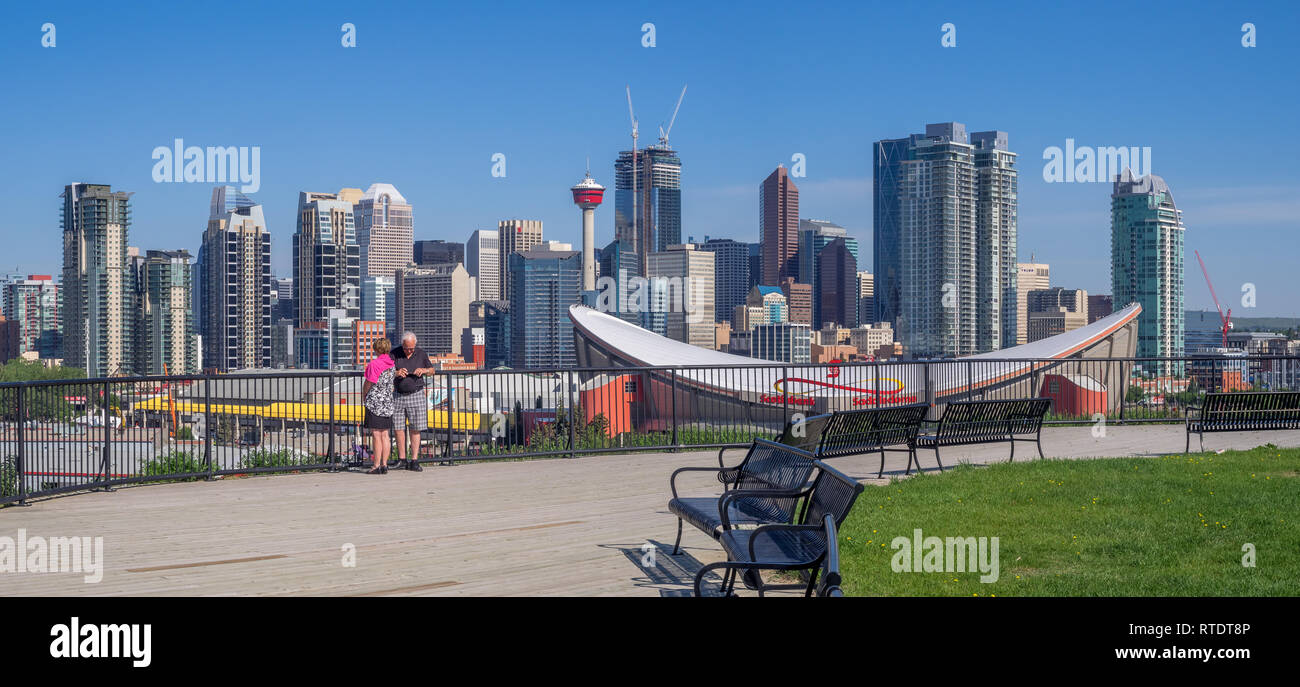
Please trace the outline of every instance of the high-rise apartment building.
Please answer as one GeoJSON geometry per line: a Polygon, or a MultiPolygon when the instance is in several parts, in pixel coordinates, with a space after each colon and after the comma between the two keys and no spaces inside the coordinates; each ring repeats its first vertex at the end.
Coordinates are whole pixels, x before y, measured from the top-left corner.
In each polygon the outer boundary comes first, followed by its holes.
{"type": "Polygon", "coordinates": [[[912,356],[952,357],[1012,346],[1015,340],[1016,227],[1017,175],[1004,131],[977,132],[969,138],[962,123],[928,124],[924,135],[876,143],[876,271],[876,306],[878,321],[896,320],[900,339],[912,356]]]}
{"type": "Polygon", "coordinates": [[[464,261],[468,274],[476,280],[475,300],[498,300],[502,299],[501,286],[501,268],[500,249],[501,243],[499,230],[474,230],[465,246],[464,261]]]}
{"type": "Polygon", "coordinates": [[[850,250],[844,237],[837,237],[817,253],[815,275],[813,324],[819,329],[829,324],[850,328],[857,326],[858,322],[857,316],[858,312],[857,283],[858,275],[856,258],[850,250]]]}
{"type": "MultiPolygon", "coordinates": [[[[271,326],[275,318],[271,293],[274,288],[280,296],[282,305],[292,305],[292,283],[285,284],[286,280],[273,280],[271,272],[271,236],[266,226],[263,208],[232,187],[216,187],[214,191],[208,223],[203,236],[202,260],[198,266],[202,321],[197,325],[203,339],[202,368],[221,372],[271,366],[271,326]]],[[[281,309],[282,317],[292,317],[292,309],[281,309]]]]}
{"type": "Polygon", "coordinates": [[[509,253],[510,312],[512,359],[514,368],[561,368],[574,366],[576,362],[572,321],[568,316],[568,306],[581,303],[582,260],[580,251],[561,250],[536,247],[522,253],[509,253]]]}
{"type": "Polygon", "coordinates": [[[655,145],[636,151],[621,151],[615,162],[615,239],[632,246],[638,257],[643,270],[648,269],[649,253],[665,251],[669,245],[681,244],[681,161],[676,152],[665,145],[655,145]]]}
{"type": "Polygon", "coordinates": [[[1017,296],[1017,333],[1016,344],[1028,343],[1028,320],[1029,316],[1028,295],[1031,291],[1046,289],[1050,288],[1050,265],[1043,263],[1032,262],[1032,256],[1030,263],[1018,263],[1017,296]]]}
{"type": "Polygon", "coordinates": [[[1094,295],[1090,294],[1088,297],[1088,324],[1097,320],[1110,315],[1113,313],[1113,303],[1112,296],[1108,294],[1098,294],[1094,295]]]}
{"type": "Polygon", "coordinates": [[[760,184],[760,239],[762,255],[762,284],[767,285],[779,285],[788,278],[798,278],[797,258],[799,218],[799,191],[784,166],[779,166],[760,184]]]}
{"type": "Polygon", "coordinates": [[[796,257],[798,267],[797,282],[816,285],[817,257],[821,250],[838,238],[842,238],[855,261],[860,261],[858,239],[848,235],[847,230],[836,224],[827,221],[800,219],[799,226],[796,257]]]}
{"type": "Polygon", "coordinates": [[[148,250],[142,258],[132,261],[135,266],[136,308],[135,345],[135,373],[140,375],[187,374],[198,372],[199,364],[192,313],[191,286],[192,282],[191,257],[187,250],[148,250]]]}
{"type": "Polygon", "coordinates": [[[811,327],[804,323],[784,322],[772,324],[761,324],[753,327],[750,344],[752,357],[776,362],[811,363],[811,327]]]}
{"type": "Polygon", "coordinates": [[[669,338],[705,348],[713,348],[715,340],[714,325],[716,321],[715,298],[715,253],[700,250],[693,244],[681,244],[669,247],[666,251],[651,253],[649,271],[652,289],[666,289],[665,335],[669,338]]]}
{"type": "Polygon", "coordinates": [[[512,331],[510,315],[510,304],[505,300],[484,301],[483,329],[484,333],[484,365],[486,369],[508,366],[513,362],[512,331]]]}
{"type": "Polygon", "coordinates": [[[61,295],[60,286],[51,275],[25,275],[25,277],[9,281],[3,285],[4,303],[2,315],[16,327],[15,356],[33,351],[44,359],[57,359],[62,357],[62,324],[60,316],[61,295]]]}
{"type": "Polygon", "coordinates": [[[130,217],[130,192],[112,191],[109,185],[77,183],[66,186],[62,194],[61,226],[63,238],[63,306],[62,310],[64,365],[85,370],[89,377],[128,375],[133,373],[133,363],[130,308],[133,298],[128,265],[127,246],[130,217]]]}
{"type": "Polygon", "coordinates": [[[472,300],[471,279],[463,264],[449,265],[444,264],[427,267],[407,267],[399,272],[396,280],[397,332],[411,331],[415,333],[421,347],[432,355],[450,355],[459,351],[462,332],[469,324],[469,305],[472,300]]]}
{"type": "MultiPolygon", "coordinates": [[[[1113,303],[1121,308],[1137,302],[1142,308],[1139,319],[1136,355],[1140,357],[1182,356],[1184,349],[1184,227],[1181,214],[1164,179],[1154,174],[1135,179],[1128,169],[1114,181],[1111,199],[1111,244],[1113,303]]],[[[1159,365],[1162,374],[1176,373],[1182,366],[1159,365]]]]}
{"type": "Polygon", "coordinates": [[[354,205],[348,199],[354,189],[345,189],[337,193],[301,192],[299,196],[296,231],[293,237],[293,281],[295,292],[295,322],[300,326],[307,322],[322,322],[329,320],[331,311],[341,309],[345,311],[345,317],[355,319],[360,316],[360,249],[354,224],[354,205]]]}
{"type": "Polygon", "coordinates": [[[373,183],[353,206],[356,239],[360,261],[359,280],[369,276],[393,277],[396,270],[406,267],[411,262],[414,231],[412,207],[393,185],[385,183],[373,183]]]}
{"type": "Polygon", "coordinates": [[[538,220],[523,220],[514,219],[500,221],[498,226],[499,246],[499,275],[502,298],[508,301],[513,290],[511,283],[510,258],[512,254],[525,252],[542,243],[543,239],[543,223],[538,220]]]}

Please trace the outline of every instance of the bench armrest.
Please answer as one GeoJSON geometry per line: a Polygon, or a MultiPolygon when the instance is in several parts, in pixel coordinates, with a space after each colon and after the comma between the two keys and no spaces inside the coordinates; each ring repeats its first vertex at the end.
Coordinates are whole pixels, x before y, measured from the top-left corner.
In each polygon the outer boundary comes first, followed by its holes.
{"type": "Polygon", "coordinates": [[[705,472],[720,473],[721,469],[710,467],[701,467],[690,466],[676,469],[670,476],[670,488],[674,499],[678,496],[675,484],[675,480],[680,473],[687,472],[705,472]]]}
{"type": "Polygon", "coordinates": [[[742,498],[796,498],[805,497],[811,493],[811,489],[803,489],[780,490],[776,489],[754,489],[732,490],[724,493],[718,503],[720,519],[724,530],[728,530],[732,527],[727,513],[731,503],[742,498]]]}

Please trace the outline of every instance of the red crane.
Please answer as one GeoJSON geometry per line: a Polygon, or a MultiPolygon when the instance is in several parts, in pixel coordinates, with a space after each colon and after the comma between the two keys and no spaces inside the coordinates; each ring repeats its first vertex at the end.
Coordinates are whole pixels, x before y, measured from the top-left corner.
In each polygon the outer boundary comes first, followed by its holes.
{"type": "Polygon", "coordinates": [[[1213,299],[1220,316],[1222,325],[1222,347],[1227,348],[1228,344],[1227,336],[1229,331],[1232,327],[1231,322],[1231,308],[1225,313],[1219,303],[1203,260],[1198,251],[1194,251],[1199,263],[1213,299]]]}

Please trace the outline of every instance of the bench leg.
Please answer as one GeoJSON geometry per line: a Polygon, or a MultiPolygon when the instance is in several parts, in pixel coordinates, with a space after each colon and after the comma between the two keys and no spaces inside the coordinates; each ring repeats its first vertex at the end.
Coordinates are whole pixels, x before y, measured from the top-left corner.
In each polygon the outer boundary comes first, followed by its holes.
{"type": "Polygon", "coordinates": [[[1015,439],[1012,435],[1010,440],[1011,448],[1009,460],[1008,462],[1014,462],[1014,455],[1015,439]]]}
{"type": "MultiPolygon", "coordinates": [[[[883,469],[885,461],[885,452],[882,447],[880,454],[880,468],[878,472],[878,479],[882,477],[883,473],[883,469]]],[[[908,467],[910,471],[910,457],[908,467]]]]}
{"type": "Polygon", "coordinates": [[[814,591],[818,575],[820,571],[820,568],[815,568],[810,575],[808,584],[805,593],[805,597],[807,598],[812,596],[814,591]]]}
{"type": "MultiPolygon", "coordinates": [[[[938,465],[939,470],[942,472],[944,468],[941,461],[940,452],[937,444],[934,448],[936,456],[936,461],[938,465]]],[[[920,472],[919,460],[918,462],[918,472],[920,472]]]]}
{"type": "Polygon", "coordinates": [[[1186,429],[1186,437],[1185,454],[1190,452],[1190,429],[1186,429]]]}
{"type": "Polygon", "coordinates": [[[681,518],[678,518],[677,536],[672,554],[670,555],[677,555],[679,552],[680,542],[682,535],[683,526],[683,522],[681,518]]]}
{"type": "Polygon", "coordinates": [[[1203,441],[1203,437],[1204,433],[1199,431],[1198,436],[1200,448],[1200,452],[1204,453],[1205,451],[1203,441]]]}
{"type": "Polygon", "coordinates": [[[1045,458],[1041,445],[1041,434],[1036,437],[1036,443],[1038,451],[1040,456],[1040,460],[1045,458]]]}

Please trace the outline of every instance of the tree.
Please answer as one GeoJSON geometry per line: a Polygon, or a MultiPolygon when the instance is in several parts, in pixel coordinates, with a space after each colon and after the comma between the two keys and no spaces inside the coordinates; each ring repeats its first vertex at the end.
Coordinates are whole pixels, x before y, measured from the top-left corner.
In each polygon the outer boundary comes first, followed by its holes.
{"type": "Polygon", "coordinates": [[[1125,398],[1125,402],[1130,404],[1139,403],[1144,400],[1146,395],[1142,387],[1135,385],[1129,385],[1125,398]]]}

